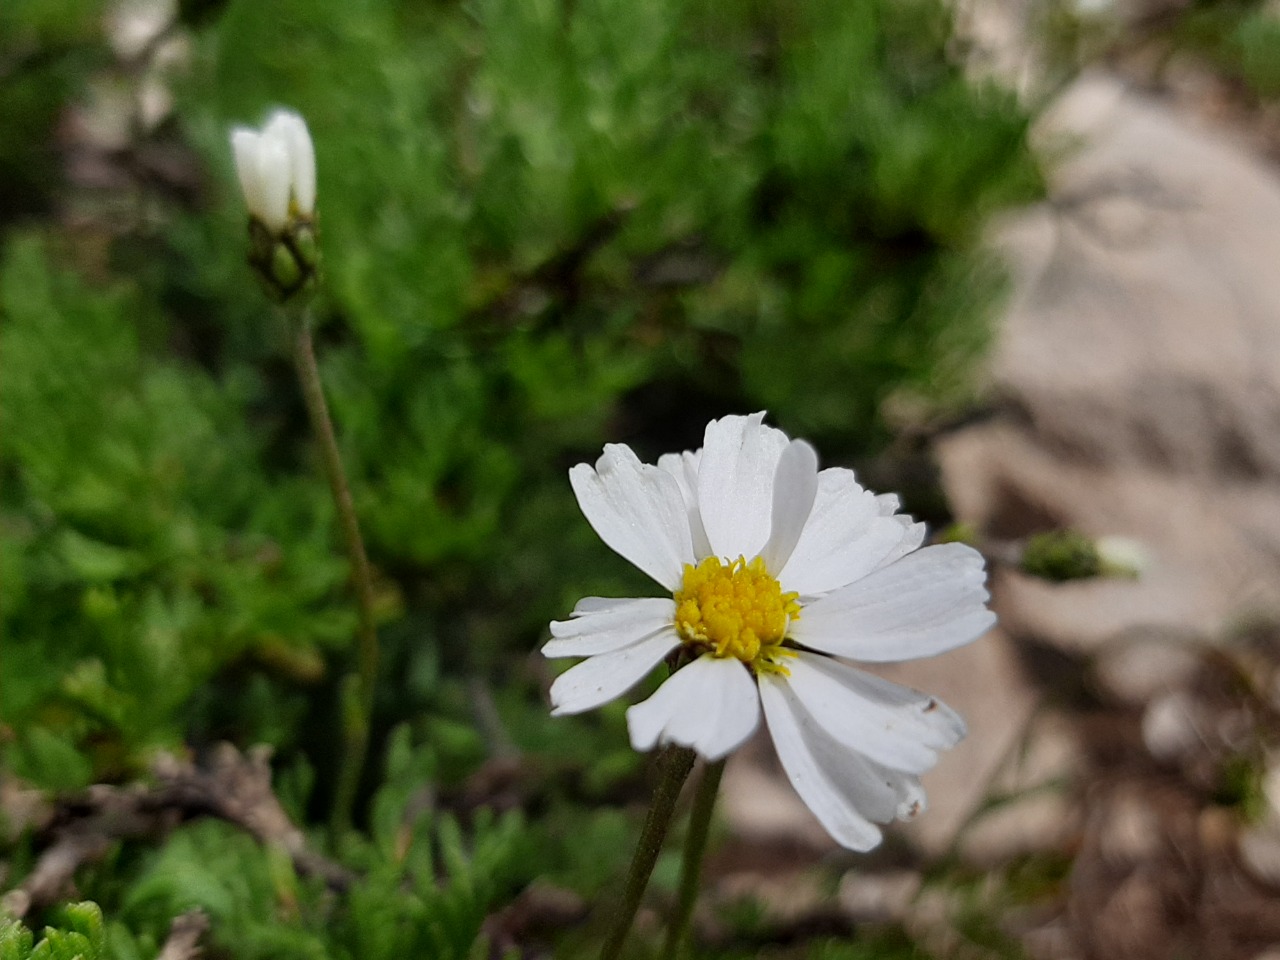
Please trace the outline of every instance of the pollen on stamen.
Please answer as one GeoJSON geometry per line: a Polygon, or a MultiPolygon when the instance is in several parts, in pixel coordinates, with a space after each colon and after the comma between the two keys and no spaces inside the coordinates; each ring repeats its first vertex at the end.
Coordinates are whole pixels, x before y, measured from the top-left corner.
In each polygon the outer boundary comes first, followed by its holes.
{"type": "Polygon", "coordinates": [[[782,645],[791,621],[799,617],[801,609],[796,592],[783,592],[779,583],[766,569],[763,559],[758,556],[748,563],[743,556],[727,564],[711,556],[694,565],[685,565],[681,587],[673,594],[677,607],[675,622],[678,633],[686,644],[720,657],[739,659],[758,672],[788,672],[781,660],[795,653],[782,645]]]}

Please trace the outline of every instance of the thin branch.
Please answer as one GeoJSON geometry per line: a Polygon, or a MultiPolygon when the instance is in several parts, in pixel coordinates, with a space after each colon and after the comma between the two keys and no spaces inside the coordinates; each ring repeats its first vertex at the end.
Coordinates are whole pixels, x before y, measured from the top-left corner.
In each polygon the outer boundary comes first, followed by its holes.
{"type": "Polygon", "coordinates": [[[699,889],[702,865],[709,833],[711,819],[726,761],[722,759],[707,765],[704,769],[696,791],[683,853],[676,910],[672,913],[663,955],[666,960],[676,960],[691,920],[699,889]]]}
{"type": "Polygon", "coordinates": [[[245,830],[263,844],[286,851],[299,875],[320,878],[332,889],[343,890],[352,883],[354,874],[310,848],[305,835],[289,818],[271,788],[270,748],[257,748],[244,755],[227,743],[215,749],[206,768],[170,755],[161,755],[154,764],[155,785],[93,786],[83,794],[60,802],[47,828],[40,835],[49,841],[28,875],[17,887],[0,897],[0,910],[19,918],[67,896],[79,868],[104,857],[116,841],[156,837],[195,817],[214,816],[245,830]]]}
{"type": "Polygon", "coordinates": [[[659,759],[660,773],[636,850],[624,884],[623,894],[609,934],[600,952],[601,960],[617,960],[621,953],[660,852],[682,787],[693,766],[696,754],[690,749],[673,745],[665,747],[659,759]]]}
{"type": "Polygon", "coordinates": [[[166,942],[155,960],[198,960],[203,952],[199,944],[200,939],[209,928],[209,920],[206,914],[198,909],[193,909],[174,918],[166,942]]]}
{"type": "Polygon", "coordinates": [[[288,312],[297,372],[325,474],[328,480],[349,559],[358,615],[356,693],[357,705],[354,710],[343,695],[340,705],[345,742],[331,821],[335,838],[349,827],[361,775],[367,758],[380,656],[377,633],[373,579],[348,480],[345,472],[314,351],[310,311],[303,309],[288,312]]]}

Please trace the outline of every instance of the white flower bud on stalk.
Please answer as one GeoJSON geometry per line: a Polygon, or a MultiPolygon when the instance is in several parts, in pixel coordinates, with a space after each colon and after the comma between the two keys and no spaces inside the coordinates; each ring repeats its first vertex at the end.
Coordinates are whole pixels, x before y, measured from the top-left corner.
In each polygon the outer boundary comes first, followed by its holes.
{"type": "Polygon", "coordinates": [[[305,122],[296,112],[276,110],[261,131],[245,127],[234,127],[231,137],[240,184],[249,212],[274,233],[282,232],[291,218],[311,219],[314,212],[316,182],[314,148],[305,122]]]}
{"type": "Polygon", "coordinates": [[[1151,554],[1142,542],[1132,538],[1114,535],[1100,536],[1095,542],[1102,574],[1107,576],[1137,578],[1151,566],[1151,554]]]}
{"type": "Polygon", "coordinates": [[[316,269],[316,249],[313,223],[316,197],[316,170],[313,144],[305,121],[298,113],[284,109],[273,112],[261,130],[238,126],[231,131],[231,140],[239,182],[250,216],[251,251],[248,260],[263,277],[271,293],[283,301],[310,284],[316,269]]]}

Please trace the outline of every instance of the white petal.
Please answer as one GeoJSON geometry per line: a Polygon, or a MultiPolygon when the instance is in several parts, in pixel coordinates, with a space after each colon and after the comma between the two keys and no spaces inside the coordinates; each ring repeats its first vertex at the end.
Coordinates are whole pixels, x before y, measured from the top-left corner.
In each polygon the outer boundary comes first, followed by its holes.
{"type": "Polygon", "coordinates": [[[981,555],[964,544],[944,544],[923,548],[805,606],[790,628],[791,639],[814,650],[870,662],[900,661],[934,655],[975,640],[995,622],[994,614],[986,609],[985,572],[981,555]]]}
{"type": "Polygon", "coordinates": [[[695,452],[685,451],[679,454],[665,454],[658,458],[657,466],[676,478],[688,513],[694,553],[697,558],[704,558],[712,555],[699,510],[697,496],[699,469],[701,451],[695,452]]]}
{"type": "Polygon", "coordinates": [[[893,493],[882,494],[876,495],[876,499],[877,507],[881,516],[891,516],[896,514],[899,510],[901,501],[898,495],[893,493]]]}
{"type": "MultiPolygon", "coordinates": [[[[579,599],[571,614],[572,617],[580,617],[595,613],[599,613],[631,605],[638,598],[587,597],[579,599]]],[[[645,600],[653,598],[639,598],[645,600]]]]}
{"type": "Polygon", "coordinates": [[[257,198],[258,208],[250,204],[251,211],[274,233],[281,232],[287,223],[290,192],[290,166],[286,146],[279,140],[263,136],[260,140],[256,154],[256,177],[260,193],[257,198]]]}
{"type": "Polygon", "coordinates": [[[767,569],[776,576],[787,564],[810,518],[818,488],[818,457],[812,446],[802,440],[794,440],[786,447],[778,463],[773,489],[770,538],[760,553],[767,569]]]}
{"type": "Polygon", "coordinates": [[[759,554],[770,536],[774,481],[779,460],[789,441],[784,432],[762,424],[765,413],[748,416],[727,416],[706,426],[698,482],[698,498],[701,517],[713,555],[732,560],[741,555],[749,559],[759,554]]]}
{"type": "Polygon", "coordinates": [[[591,657],[618,651],[647,639],[670,627],[670,622],[656,625],[648,624],[627,626],[604,632],[552,639],[542,646],[541,653],[549,659],[572,657],[591,657]]]}
{"type": "Polygon", "coordinates": [[[891,517],[903,526],[905,533],[900,543],[883,558],[879,562],[878,566],[885,566],[920,547],[926,536],[926,524],[915,522],[910,515],[897,513],[900,507],[900,500],[897,494],[878,494],[876,498],[881,517],[891,517]]]}
{"type": "Polygon", "coordinates": [[[894,785],[899,797],[899,802],[895,814],[896,819],[907,821],[913,820],[927,809],[927,801],[924,789],[917,776],[900,775],[894,785]]]}
{"type": "MultiPolygon", "coordinates": [[[[553,621],[549,626],[554,639],[543,646],[542,653],[549,658],[572,656],[593,656],[621,649],[638,642],[661,630],[669,628],[674,620],[675,605],[673,600],[662,598],[643,598],[615,601],[613,605],[582,612],[582,602],[575,609],[573,618],[567,621],[553,621]]],[[[596,601],[603,598],[588,598],[596,601]]]]}
{"type": "Polygon", "coordinates": [[[632,624],[645,623],[670,623],[674,620],[675,604],[671,598],[584,598],[575,607],[570,620],[551,622],[551,633],[556,639],[612,630],[632,624]]]}
{"type": "Polygon", "coordinates": [[[311,216],[314,210],[316,182],[314,147],[306,123],[300,115],[292,111],[278,110],[271,116],[264,131],[269,136],[275,136],[285,143],[289,159],[294,201],[302,215],[311,216]]]}
{"type": "Polygon", "coordinates": [[[550,689],[553,716],[574,714],[595,708],[620,696],[641,680],[673,649],[681,643],[673,629],[611,653],[590,657],[567,671],[556,679],[550,689]]]}
{"type": "Polygon", "coordinates": [[[579,464],[570,470],[570,481],[584,515],[606,544],[672,592],[680,585],[684,565],[694,561],[687,511],[676,480],[668,473],[656,467],[641,463],[628,446],[609,444],[593,470],[588,464],[579,464]]]}
{"type": "Polygon", "coordinates": [[[920,774],[936,764],[938,751],[954,746],[965,734],[965,724],[958,714],[932,697],[869,674],[820,655],[804,653],[787,660],[789,686],[814,721],[833,739],[890,769],[920,774]]]}
{"type": "Polygon", "coordinates": [[[816,596],[850,584],[875,569],[878,563],[901,542],[904,532],[902,525],[891,517],[882,516],[879,498],[858,484],[852,471],[842,468],[830,468],[819,473],[817,492],[810,517],[788,562],[778,575],[785,590],[793,590],[804,596],[816,596]]]}
{"type": "Polygon", "coordinates": [[[636,750],[646,751],[661,743],[675,743],[692,748],[709,761],[719,760],[741,745],[754,731],[759,721],[759,694],[750,673],[739,660],[705,655],[675,672],[649,699],[627,709],[627,718],[632,744],[636,750]]]}
{"type": "Polygon", "coordinates": [[[824,741],[818,741],[819,751],[815,751],[804,727],[812,724],[782,676],[765,674],[759,678],[760,695],[767,723],[780,761],[797,793],[833,838],[844,847],[859,851],[870,850],[880,843],[881,833],[859,809],[846,784],[833,778],[833,773],[843,765],[849,754],[834,756],[820,750],[824,741]]]}
{"type": "Polygon", "coordinates": [[[244,200],[249,211],[252,215],[260,217],[263,201],[263,191],[260,179],[258,160],[261,136],[257,131],[244,127],[235,127],[231,133],[231,141],[237,174],[244,200]]]}
{"type": "Polygon", "coordinates": [[[820,731],[807,731],[807,740],[816,757],[825,758],[835,786],[848,797],[857,809],[874,822],[887,823],[896,819],[911,820],[925,807],[924,792],[917,776],[886,768],[865,756],[823,736],[820,731]]]}
{"type": "Polygon", "coordinates": [[[918,549],[924,541],[926,533],[926,524],[914,521],[909,515],[899,514],[891,518],[900,523],[904,529],[904,534],[900,542],[884,557],[879,562],[877,568],[887,566],[904,556],[918,549]]]}
{"type": "MultiPolygon", "coordinates": [[[[762,682],[761,693],[770,727],[781,760],[790,775],[793,768],[816,775],[826,785],[827,791],[815,790],[817,798],[835,812],[844,811],[844,817],[835,821],[843,827],[850,811],[863,821],[887,823],[895,819],[911,819],[925,808],[925,796],[918,777],[887,768],[830,737],[823,729],[815,724],[784,677],[769,678],[772,690],[767,695],[762,682]],[[786,747],[777,737],[780,730],[786,739],[786,747]]],[[[832,831],[837,840],[844,842],[839,835],[832,831]]],[[[853,849],[869,849],[864,845],[853,849]]]]}

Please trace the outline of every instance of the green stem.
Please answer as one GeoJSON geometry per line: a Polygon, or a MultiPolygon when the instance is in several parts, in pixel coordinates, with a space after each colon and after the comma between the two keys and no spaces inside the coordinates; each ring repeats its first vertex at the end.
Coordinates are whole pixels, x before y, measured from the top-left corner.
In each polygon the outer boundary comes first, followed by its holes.
{"type": "Polygon", "coordinates": [[[698,892],[701,870],[711,819],[726,761],[722,759],[708,765],[701,776],[694,799],[683,854],[676,912],[672,916],[663,955],[666,960],[675,960],[688,929],[698,892]]]}
{"type": "Polygon", "coordinates": [[[663,843],[683,784],[693,766],[695,755],[691,749],[671,746],[666,748],[661,759],[659,780],[655,787],[651,803],[625,883],[622,900],[617,911],[612,928],[601,950],[601,960],[615,960],[629,932],[663,843]]]}
{"type": "Polygon", "coordinates": [[[314,351],[309,310],[289,312],[295,362],[306,406],[319,448],[321,462],[335,503],[344,542],[351,564],[358,614],[356,710],[344,702],[340,711],[343,726],[344,748],[330,825],[337,836],[349,826],[356,793],[367,753],[379,657],[372,577],[349,486],[342,463],[314,351]]]}

